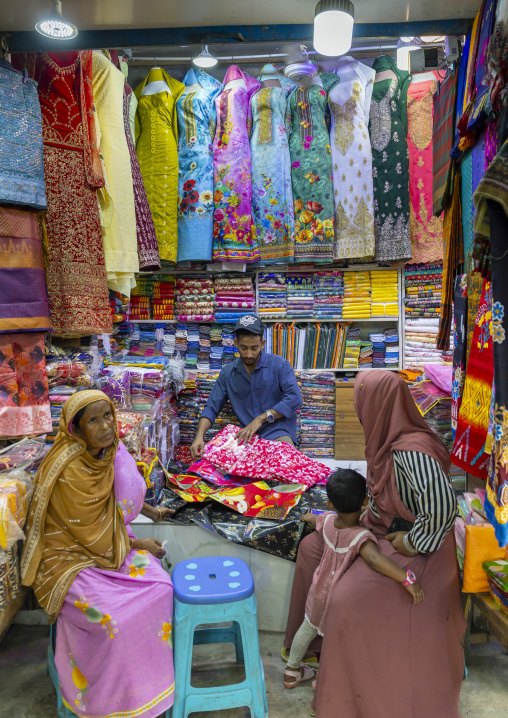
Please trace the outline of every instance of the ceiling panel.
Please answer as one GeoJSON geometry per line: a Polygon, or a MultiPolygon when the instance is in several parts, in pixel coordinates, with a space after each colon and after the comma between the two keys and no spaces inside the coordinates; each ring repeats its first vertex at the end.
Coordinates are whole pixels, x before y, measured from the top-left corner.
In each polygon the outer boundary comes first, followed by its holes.
{"type": "MultiPolygon", "coordinates": [[[[62,0],[63,14],[83,30],[104,30],[109,29],[183,27],[213,25],[260,25],[264,24],[307,23],[312,22],[316,0],[195,0],[189,3],[178,0],[62,0]]],[[[481,0],[380,0],[354,0],[355,18],[358,22],[402,22],[474,17],[480,5],[481,0]]],[[[36,21],[51,10],[51,0],[0,0],[0,31],[32,30],[36,21]]]]}

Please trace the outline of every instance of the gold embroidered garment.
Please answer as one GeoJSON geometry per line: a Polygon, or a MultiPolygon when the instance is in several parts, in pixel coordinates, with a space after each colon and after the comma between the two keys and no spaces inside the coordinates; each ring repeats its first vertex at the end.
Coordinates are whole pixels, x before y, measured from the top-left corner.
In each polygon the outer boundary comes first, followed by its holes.
{"type": "Polygon", "coordinates": [[[433,145],[432,141],[433,123],[433,95],[437,87],[436,79],[420,82],[412,82],[408,89],[408,135],[411,239],[413,262],[429,262],[443,259],[443,217],[434,217],[432,209],[433,177],[433,145]]]}
{"type": "Polygon", "coordinates": [[[92,390],[77,393],[67,400],[61,414],[58,434],[54,444],[42,463],[36,476],[35,490],[25,528],[26,536],[21,562],[22,585],[33,587],[37,599],[53,622],[58,615],[68,590],[77,574],[86,567],[96,566],[103,569],[116,570],[121,566],[129,551],[129,539],[123,519],[116,505],[114,490],[114,462],[119,442],[117,424],[115,415],[115,440],[101,459],[94,458],[87,450],[84,442],[71,433],[72,420],[79,410],[98,400],[110,400],[103,392],[92,390]]]}
{"type": "Polygon", "coordinates": [[[336,72],[340,80],[331,91],[329,97],[332,119],[330,138],[333,166],[333,182],[335,206],[335,228],[334,259],[347,258],[361,260],[372,259],[375,251],[373,204],[372,154],[368,128],[370,103],[375,72],[368,67],[350,57],[340,58],[336,72]]]}

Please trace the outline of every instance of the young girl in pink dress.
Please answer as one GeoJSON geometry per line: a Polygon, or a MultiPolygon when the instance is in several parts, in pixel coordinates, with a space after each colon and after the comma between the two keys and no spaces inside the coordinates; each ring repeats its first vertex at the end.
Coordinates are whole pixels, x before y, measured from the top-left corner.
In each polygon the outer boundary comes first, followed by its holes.
{"type": "Polygon", "coordinates": [[[360,524],[360,516],[368,501],[366,494],[366,481],[357,471],[338,469],[329,479],[326,487],[329,507],[333,512],[318,515],[306,514],[301,518],[322,535],[324,542],[324,549],[321,561],[314,574],[313,581],[307,597],[304,621],[294,637],[284,677],[284,687],[292,688],[315,677],[315,671],[302,661],[310,643],[318,634],[323,636],[322,625],[332,587],[343,575],[358,555],[374,570],[400,583],[412,596],[415,604],[423,600],[424,594],[412,571],[405,571],[378,551],[376,537],[360,524]]]}

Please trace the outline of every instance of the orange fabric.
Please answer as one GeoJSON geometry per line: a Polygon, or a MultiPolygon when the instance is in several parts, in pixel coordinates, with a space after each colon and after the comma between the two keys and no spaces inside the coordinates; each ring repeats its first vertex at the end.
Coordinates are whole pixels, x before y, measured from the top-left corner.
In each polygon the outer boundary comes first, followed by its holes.
{"type": "Polygon", "coordinates": [[[500,547],[496,539],[493,526],[489,525],[466,525],[465,554],[463,577],[463,592],[468,593],[480,593],[489,591],[489,586],[486,573],[483,569],[482,565],[484,561],[491,561],[505,558],[505,549],[500,547]]]}

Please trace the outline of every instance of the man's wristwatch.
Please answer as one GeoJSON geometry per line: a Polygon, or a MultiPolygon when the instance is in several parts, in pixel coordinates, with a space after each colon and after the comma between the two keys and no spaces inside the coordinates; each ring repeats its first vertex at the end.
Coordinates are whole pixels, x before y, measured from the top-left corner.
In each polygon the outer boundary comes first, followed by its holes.
{"type": "Polygon", "coordinates": [[[273,423],[275,420],[275,418],[272,413],[271,410],[267,410],[266,413],[266,415],[268,423],[273,423]]]}

